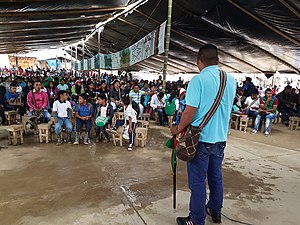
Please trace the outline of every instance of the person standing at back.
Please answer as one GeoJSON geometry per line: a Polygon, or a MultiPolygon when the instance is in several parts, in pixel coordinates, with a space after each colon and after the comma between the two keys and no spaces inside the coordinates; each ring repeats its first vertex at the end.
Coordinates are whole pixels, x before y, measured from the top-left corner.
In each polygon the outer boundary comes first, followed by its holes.
{"type": "MultiPolygon", "coordinates": [[[[222,159],[223,160],[229,126],[230,115],[236,91],[236,82],[232,75],[227,74],[227,80],[225,90],[220,104],[217,110],[211,119],[204,128],[201,133],[197,148],[197,153],[193,160],[187,162],[188,181],[191,192],[189,215],[188,217],[177,217],[177,224],[182,225],[204,225],[207,213],[212,216],[213,222],[217,223],[221,223],[221,211],[223,203],[222,159]],[[206,178],[208,178],[208,183],[210,191],[209,201],[206,206],[206,178]]],[[[188,125],[199,126],[201,122],[213,104],[217,95],[220,85],[220,70],[218,66],[218,51],[216,46],[210,44],[206,44],[200,48],[198,55],[197,64],[200,71],[200,74],[193,77],[188,86],[186,96],[186,107],[184,111],[179,125],[171,128],[172,135],[180,134],[188,125]]]]}

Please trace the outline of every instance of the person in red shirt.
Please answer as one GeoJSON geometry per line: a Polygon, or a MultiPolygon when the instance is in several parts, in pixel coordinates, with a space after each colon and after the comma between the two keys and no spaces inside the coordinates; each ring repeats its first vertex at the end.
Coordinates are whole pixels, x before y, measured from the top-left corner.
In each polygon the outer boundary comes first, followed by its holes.
{"type": "Polygon", "coordinates": [[[36,115],[41,122],[46,122],[46,123],[50,121],[51,117],[50,113],[48,112],[46,108],[48,105],[48,97],[46,92],[41,91],[42,83],[38,80],[37,79],[34,83],[34,89],[28,93],[27,98],[27,104],[30,109],[29,116],[36,115]]]}

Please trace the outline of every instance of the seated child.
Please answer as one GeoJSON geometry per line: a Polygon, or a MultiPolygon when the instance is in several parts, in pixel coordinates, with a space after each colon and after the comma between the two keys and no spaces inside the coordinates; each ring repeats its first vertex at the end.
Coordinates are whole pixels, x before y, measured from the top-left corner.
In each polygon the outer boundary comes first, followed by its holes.
{"type": "Polygon", "coordinates": [[[129,151],[131,151],[133,146],[134,140],[134,133],[137,121],[137,112],[133,109],[131,103],[130,105],[130,100],[128,97],[124,97],[122,100],[122,104],[125,108],[124,117],[126,118],[123,120],[117,120],[116,123],[111,131],[112,133],[116,133],[118,128],[123,125],[128,126],[129,141],[128,150],[129,151]]]}
{"type": "Polygon", "coordinates": [[[92,125],[91,119],[93,116],[94,110],[93,106],[89,103],[87,103],[88,97],[85,93],[79,95],[78,104],[75,105],[76,126],[76,133],[75,140],[74,144],[77,145],[79,144],[79,135],[82,129],[82,126],[85,125],[85,131],[84,144],[87,145],[89,144],[89,136],[92,125]]]}
{"type": "Polygon", "coordinates": [[[72,111],[71,105],[69,101],[67,101],[68,97],[68,95],[66,91],[59,91],[57,95],[58,96],[58,100],[56,100],[53,104],[53,113],[55,120],[55,126],[56,140],[57,140],[56,144],[59,145],[61,144],[61,133],[62,125],[65,124],[68,134],[68,143],[71,143],[72,130],[73,128],[72,124],[70,120],[71,119],[72,111]]]}
{"type": "Polygon", "coordinates": [[[16,82],[12,82],[10,85],[10,89],[4,96],[5,111],[12,111],[10,110],[17,111],[22,117],[24,114],[24,105],[21,100],[21,93],[18,93],[17,91],[18,83],[16,82]]]}
{"type": "Polygon", "coordinates": [[[109,124],[111,124],[114,113],[113,107],[111,105],[107,100],[106,94],[102,93],[97,97],[97,103],[95,113],[96,122],[98,117],[107,118],[108,120],[104,126],[97,126],[97,122],[96,125],[96,129],[95,127],[96,133],[96,142],[97,144],[100,140],[100,132],[104,137],[103,143],[104,142],[105,143],[109,142],[109,136],[107,132],[106,133],[106,129],[109,124]]]}

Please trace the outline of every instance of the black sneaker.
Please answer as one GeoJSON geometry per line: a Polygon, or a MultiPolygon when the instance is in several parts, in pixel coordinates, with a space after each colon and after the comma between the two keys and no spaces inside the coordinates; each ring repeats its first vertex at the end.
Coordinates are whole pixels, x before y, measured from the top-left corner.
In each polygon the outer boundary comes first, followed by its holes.
{"type": "Polygon", "coordinates": [[[192,221],[191,217],[187,216],[189,217],[177,217],[177,218],[176,220],[178,225],[197,225],[192,221]]]}
{"type": "Polygon", "coordinates": [[[213,223],[221,223],[221,214],[217,215],[213,215],[210,208],[209,209],[207,205],[206,207],[206,211],[207,215],[211,216],[213,223]]]}

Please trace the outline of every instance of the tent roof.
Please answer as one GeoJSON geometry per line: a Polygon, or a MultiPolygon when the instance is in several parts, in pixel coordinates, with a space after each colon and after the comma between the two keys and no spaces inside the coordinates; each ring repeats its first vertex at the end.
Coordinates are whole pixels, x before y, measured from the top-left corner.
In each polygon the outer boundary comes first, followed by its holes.
{"type": "MultiPolygon", "coordinates": [[[[220,66],[227,71],[255,73],[259,72],[272,73],[277,71],[281,72],[300,73],[300,2],[296,0],[215,0],[206,1],[196,0],[173,0],[173,12],[170,51],[170,58],[168,67],[169,73],[186,72],[197,72],[198,70],[195,63],[199,47],[206,43],[216,44],[220,50],[220,66]]],[[[96,1],[87,1],[44,1],[19,1],[0,3],[1,10],[0,15],[0,52],[8,52],[52,46],[56,47],[61,45],[61,40],[66,44],[78,41],[92,31],[97,23],[103,21],[121,11],[128,5],[137,1],[115,0],[101,1],[101,5],[96,1]]],[[[105,25],[104,30],[101,34],[101,53],[111,53],[124,49],[140,39],[160,25],[167,17],[167,0],[145,0],[145,3],[128,15],[117,18],[105,25]]],[[[143,69],[161,72],[163,67],[163,56],[157,55],[129,68],[138,70],[143,69]]],[[[85,58],[90,57],[98,52],[97,34],[85,42],[85,58]]],[[[79,45],[78,49],[80,53],[83,46],[79,45]]],[[[78,56],[82,59],[82,54],[78,56]]]]}

